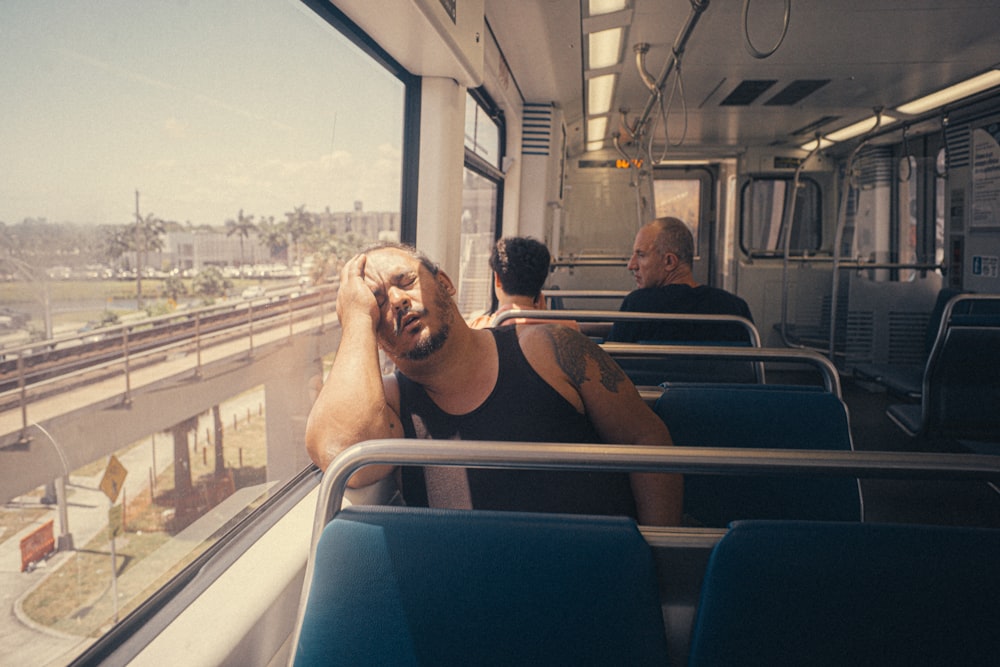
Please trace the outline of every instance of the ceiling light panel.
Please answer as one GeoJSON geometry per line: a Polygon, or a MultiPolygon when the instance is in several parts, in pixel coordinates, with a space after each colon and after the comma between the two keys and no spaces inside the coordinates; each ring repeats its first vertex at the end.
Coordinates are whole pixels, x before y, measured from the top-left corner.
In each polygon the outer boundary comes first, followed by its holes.
{"type": "Polygon", "coordinates": [[[1000,85],[1000,70],[993,69],[985,73],[936,92],[932,94],[897,107],[898,112],[910,115],[916,115],[936,108],[957,100],[970,96],[987,89],[1000,85]]]}
{"type": "Polygon", "coordinates": [[[594,16],[611,13],[625,9],[628,5],[628,0],[589,0],[589,16],[594,16]]]}
{"type": "Polygon", "coordinates": [[[607,129],[608,120],[607,117],[600,117],[596,118],[592,118],[587,121],[587,139],[588,145],[594,142],[603,142],[607,129]]]}
{"type": "Polygon", "coordinates": [[[591,70],[599,69],[616,65],[620,62],[623,28],[614,28],[588,34],[588,65],[591,70]]]}
{"type": "Polygon", "coordinates": [[[608,113],[610,111],[617,74],[608,74],[589,79],[587,83],[588,90],[587,105],[587,115],[590,116],[608,113]]]}
{"type": "Polygon", "coordinates": [[[876,128],[876,124],[881,128],[897,121],[895,118],[886,114],[882,114],[880,124],[877,116],[873,116],[864,120],[828,134],[824,137],[833,142],[840,142],[852,138],[870,131],[876,128]]]}

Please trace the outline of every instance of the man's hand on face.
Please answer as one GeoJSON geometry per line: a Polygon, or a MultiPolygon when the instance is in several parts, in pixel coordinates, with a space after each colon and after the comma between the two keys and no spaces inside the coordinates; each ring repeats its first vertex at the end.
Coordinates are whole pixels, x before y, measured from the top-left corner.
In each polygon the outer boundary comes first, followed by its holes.
{"type": "Polygon", "coordinates": [[[380,310],[371,286],[365,279],[365,269],[367,258],[365,254],[359,254],[347,262],[342,269],[336,307],[337,314],[343,329],[363,318],[373,331],[377,328],[380,317],[380,310]]]}

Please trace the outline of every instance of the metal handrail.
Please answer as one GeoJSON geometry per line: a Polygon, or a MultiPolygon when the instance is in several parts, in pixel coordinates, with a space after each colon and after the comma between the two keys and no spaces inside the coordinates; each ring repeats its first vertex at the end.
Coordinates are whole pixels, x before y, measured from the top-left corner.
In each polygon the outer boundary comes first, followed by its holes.
{"type": "Polygon", "coordinates": [[[614,358],[621,357],[640,358],[652,355],[673,356],[707,359],[727,359],[760,362],[792,362],[808,364],[816,368],[822,376],[825,389],[841,399],[842,395],[839,373],[831,361],[823,355],[811,350],[801,349],[708,346],[686,345],[669,345],[622,343],[604,343],[600,346],[614,358]]]}
{"type": "Polygon", "coordinates": [[[551,269],[562,267],[566,267],[570,268],[578,266],[606,266],[623,267],[627,265],[629,258],[625,257],[609,257],[599,258],[596,257],[592,258],[568,258],[570,259],[560,258],[552,261],[550,265],[551,269]]]}
{"type": "Polygon", "coordinates": [[[591,310],[510,310],[498,314],[494,322],[495,327],[509,319],[519,318],[569,320],[592,322],[665,321],[663,322],[676,321],[702,323],[729,323],[741,325],[747,332],[752,346],[759,348],[761,344],[759,332],[751,321],[741,316],[731,315],[674,313],[631,312],[591,310]]]}
{"type": "Polygon", "coordinates": [[[871,478],[977,480],[991,480],[1000,477],[1000,456],[992,455],[913,452],[841,451],[635,445],[403,439],[382,439],[363,442],[346,449],[331,462],[321,483],[313,532],[313,550],[326,523],[341,509],[348,481],[355,472],[367,465],[455,466],[500,469],[554,470],[558,469],[615,472],[668,472],[690,474],[723,474],[841,476],[871,478]]]}
{"type": "Polygon", "coordinates": [[[631,292],[624,290],[580,290],[542,289],[542,295],[547,298],[557,297],[578,298],[623,298],[631,292]]]}
{"type": "Polygon", "coordinates": [[[632,128],[633,134],[637,136],[643,131],[668,79],[671,72],[677,65],[696,26],[704,11],[708,8],[709,0],[690,0],[691,9],[685,22],[678,34],[672,47],[671,52],[663,68],[655,80],[655,90],[650,92],[650,96],[632,128]]]}

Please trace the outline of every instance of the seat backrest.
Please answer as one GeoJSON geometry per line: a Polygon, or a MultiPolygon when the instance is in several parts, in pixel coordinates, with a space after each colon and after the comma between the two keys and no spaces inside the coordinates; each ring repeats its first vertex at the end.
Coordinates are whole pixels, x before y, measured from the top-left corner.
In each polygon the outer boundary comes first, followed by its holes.
{"type": "MultiPolygon", "coordinates": [[[[694,358],[665,355],[652,358],[616,358],[615,360],[635,385],[655,386],[664,383],[704,382],[715,383],[738,383],[753,384],[759,382],[759,374],[753,362],[739,360],[694,358]]],[[[704,343],[669,343],[675,345],[707,345],[704,343]]],[[[661,344],[662,342],[649,341],[642,344],[661,344]]]]}
{"type": "MultiPolygon", "coordinates": [[[[925,339],[925,359],[929,356],[940,331],[943,316],[948,302],[954,297],[964,293],[961,289],[947,287],[943,287],[939,292],[929,317],[925,339]]],[[[959,309],[964,312],[965,307],[959,309]]]]}
{"type": "Polygon", "coordinates": [[[317,550],[294,664],[382,665],[449,664],[665,664],[667,653],[664,627],[651,550],[630,518],[389,507],[350,507],[339,513],[324,529],[317,550]]]}
{"type": "Polygon", "coordinates": [[[1000,441],[1000,334],[1000,322],[992,326],[973,326],[955,325],[949,326],[933,352],[926,368],[922,400],[924,431],[935,436],[960,439],[1000,441]]]}
{"type": "MultiPolygon", "coordinates": [[[[682,384],[666,384],[654,408],[669,429],[674,443],[681,446],[832,450],[849,451],[852,445],[846,406],[836,395],[817,387],[770,385],[717,384],[682,384]]],[[[857,520],[861,518],[861,501],[857,480],[844,477],[815,478],[757,475],[739,476],[685,475],[684,508],[689,518],[707,526],[724,527],[733,520],[752,519],[857,520]]]]}
{"type": "Polygon", "coordinates": [[[713,550],[705,575],[692,636],[688,666],[719,665],[992,665],[1000,654],[1000,530],[989,529],[885,524],[751,521],[735,523],[713,550]]]}

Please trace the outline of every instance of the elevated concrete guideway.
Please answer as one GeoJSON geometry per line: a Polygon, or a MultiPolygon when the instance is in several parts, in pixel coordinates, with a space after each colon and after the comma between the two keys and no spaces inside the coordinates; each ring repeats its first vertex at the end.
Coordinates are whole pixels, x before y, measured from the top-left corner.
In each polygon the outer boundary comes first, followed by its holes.
{"type": "Polygon", "coordinates": [[[152,434],[157,433],[252,388],[263,386],[267,417],[268,479],[286,479],[310,463],[303,444],[306,419],[312,402],[308,380],[322,372],[322,357],[336,350],[341,334],[333,312],[334,298],[327,299],[323,311],[293,322],[279,317],[268,324],[256,323],[251,335],[203,345],[200,354],[200,372],[193,346],[177,349],[158,362],[129,371],[127,383],[124,371],[27,404],[27,430],[20,406],[0,413],[0,501],[7,501],[152,434]],[[29,437],[27,444],[18,444],[24,434],[29,437]]]}

